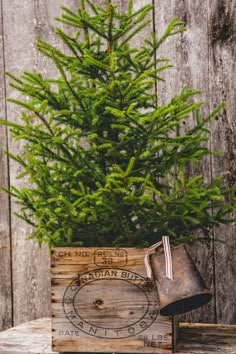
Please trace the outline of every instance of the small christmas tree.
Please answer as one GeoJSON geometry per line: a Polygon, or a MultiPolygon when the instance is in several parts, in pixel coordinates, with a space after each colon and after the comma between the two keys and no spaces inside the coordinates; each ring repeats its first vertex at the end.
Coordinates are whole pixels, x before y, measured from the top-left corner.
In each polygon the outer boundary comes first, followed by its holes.
{"type": "Polygon", "coordinates": [[[35,228],[31,237],[41,243],[46,241],[49,245],[120,246],[147,246],[161,239],[162,235],[169,235],[173,244],[192,241],[201,236],[195,236],[197,228],[205,231],[217,224],[231,222],[226,216],[235,206],[226,201],[229,190],[223,189],[219,177],[207,185],[202,175],[189,175],[187,171],[211,151],[202,144],[208,140],[207,124],[223,106],[218,106],[208,116],[202,117],[200,108],[203,102],[193,100],[198,91],[186,88],[164,105],[159,105],[153,92],[156,82],[162,79],[159,74],[171,66],[166,59],[158,56],[158,49],[167,38],[185,30],[177,17],[171,21],[160,39],[152,32],[139,48],[133,46],[135,37],[150,21],[145,19],[153,6],[148,5],[135,12],[133,8],[133,1],[129,0],[126,13],[119,13],[116,6],[109,1],[106,7],[95,6],[91,0],[82,0],[77,14],[64,7],[60,21],[76,29],[74,36],[70,36],[57,27],[55,31],[67,48],[66,54],[41,40],[37,44],[37,49],[54,62],[59,74],[57,79],[45,78],[39,73],[24,72],[20,78],[9,75],[13,79],[10,85],[30,99],[10,100],[23,108],[20,124],[0,121],[10,127],[13,138],[24,140],[24,152],[9,156],[22,166],[21,176],[27,176],[28,184],[22,188],[11,187],[10,193],[20,205],[19,216],[35,228]],[[195,125],[185,132],[181,132],[181,122],[194,115],[195,125]]]}

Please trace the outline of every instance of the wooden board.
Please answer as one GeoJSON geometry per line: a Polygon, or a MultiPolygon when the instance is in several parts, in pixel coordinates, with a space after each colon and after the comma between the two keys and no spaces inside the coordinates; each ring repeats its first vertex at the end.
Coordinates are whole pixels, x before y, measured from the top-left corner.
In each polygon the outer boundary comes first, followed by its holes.
{"type": "MultiPolygon", "coordinates": [[[[15,216],[15,212],[17,212],[19,207],[12,198],[11,203],[11,221],[7,225],[11,227],[12,233],[12,245],[11,254],[5,262],[7,267],[7,263],[12,262],[12,279],[13,299],[10,295],[8,300],[13,302],[13,322],[15,325],[35,318],[49,315],[50,311],[50,303],[49,254],[47,247],[43,247],[41,251],[36,243],[25,239],[32,231],[31,227],[15,216]]],[[[17,76],[24,71],[33,71],[38,70],[42,71],[44,75],[49,72],[53,75],[52,67],[46,60],[39,56],[35,49],[35,40],[39,37],[50,41],[54,38],[52,25],[54,18],[59,12],[60,5],[54,1],[26,0],[20,2],[17,0],[12,0],[10,6],[8,0],[2,0],[4,39],[5,46],[4,53],[6,70],[17,76]]],[[[20,171],[19,165],[11,160],[10,165],[8,182],[16,187],[20,187],[27,183],[25,180],[17,179],[17,176],[20,171]]],[[[19,122],[19,118],[21,109],[17,106],[8,102],[6,105],[6,111],[8,119],[12,121],[19,122]]],[[[11,153],[18,153],[23,150],[23,142],[19,143],[12,140],[9,135],[8,142],[9,149],[11,153]]],[[[7,81],[6,96],[20,99],[20,94],[10,87],[7,81]]],[[[7,305],[7,301],[2,298],[3,308],[7,305]]],[[[4,277],[8,275],[8,281],[12,282],[9,274],[4,273],[4,277]]],[[[7,202],[2,209],[7,213],[7,202]]],[[[1,279],[1,285],[8,282],[1,279]]]]}
{"type": "Polygon", "coordinates": [[[0,333],[0,354],[7,354],[5,353],[14,354],[60,354],[51,350],[51,318],[42,318],[37,320],[24,323],[19,325],[0,333]]]}
{"type": "Polygon", "coordinates": [[[221,354],[225,353],[234,354],[236,353],[236,326],[234,325],[203,324],[200,323],[181,323],[179,329],[179,335],[177,347],[177,353],[200,354],[208,353],[209,354],[217,353],[221,354]]]}
{"type": "MultiPolygon", "coordinates": [[[[10,212],[8,196],[0,191],[0,264],[2,270],[0,284],[0,331],[20,323],[43,316],[48,316],[50,312],[49,250],[45,245],[40,250],[36,243],[25,239],[32,231],[31,227],[14,215],[19,209],[13,198],[11,199],[11,211],[10,212]],[[12,232],[12,244],[10,248],[10,228],[12,232]]],[[[17,76],[24,71],[38,71],[45,75],[55,76],[56,72],[50,61],[38,53],[35,48],[35,39],[40,38],[60,47],[58,40],[54,34],[54,28],[56,24],[54,17],[58,16],[61,11],[60,6],[64,5],[74,8],[78,5],[78,1],[62,0],[58,2],[51,0],[24,0],[20,3],[16,0],[12,0],[9,7],[9,0],[1,0],[0,53],[0,118],[7,118],[18,123],[21,109],[13,104],[6,101],[4,71],[8,71],[17,76]]],[[[24,185],[27,181],[17,179],[17,175],[20,171],[19,167],[15,161],[10,161],[9,172],[6,158],[3,151],[9,149],[12,154],[23,150],[22,143],[13,141],[10,136],[6,134],[6,129],[0,125],[0,184],[6,187],[10,184],[19,187],[24,185]]],[[[10,87],[7,79],[6,92],[7,97],[19,98],[20,94],[10,87]]]]}
{"type": "MultiPolygon", "coordinates": [[[[4,330],[12,326],[12,296],[11,273],[11,243],[10,220],[10,201],[8,195],[4,192],[0,190],[0,267],[1,271],[0,290],[0,330],[4,330]]],[[[4,74],[5,68],[4,45],[4,34],[2,10],[2,5],[0,1],[0,118],[6,119],[5,89],[5,83],[4,74]]],[[[7,138],[7,132],[6,127],[0,126],[0,185],[8,189],[8,176],[9,172],[8,159],[5,153],[8,149],[7,138]]]]}
{"type": "Polygon", "coordinates": [[[117,249],[99,248],[52,248],[52,267],[51,271],[52,281],[52,349],[60,351],[96,352],[158,353],[171,352],[172,343],[172,325],[171,318],[160,316],[157,301],[157,296],[155,288],[148,288],[145,281],[144,256],[144,250],[131,248],[117,249]]]}
{"type": "MultiPolygon", "coordinates": [[[[170,38],[161,46],[158,55],[169,58],[174,67],[164,72],[163,76],[166,81],[158,84],[158,92],[159,102],[167,102],[185,86],[200,90],[202,90],[202,94],[195,98],[197,100],[203,100],[206,102],[202,110],[203,115],[208,113],[210,109],[208,81],[208,30],[207,7],[207,1],[203,0],[191,1],[192,0],[181,1],[169,0],[163,1],[159,0],[155,0],[155,18],[157,35],[160,36],[163,32],[168,23],[174,16],[178,16],[186,27],[186,31],[170,38]]],[[[181,316],[180,320],[188,321],[207,322],[215,322],[214,265],[214,253],[213,244],[209,242],[203,248],[201,244],[195,243],[193,247],[189,248],[190,253],[197,267],[207,284],[213,295],[213,300],[205,306],[181,316]]],[[[203,174],[206,181],[210,181],[211,177],[211,171],[210,158],[205,158],[197,170],[188,172],[191,173],[203,174]]],[[[181,130],[186,131],[194,126],[194,121],[193,117],[182,122],[181,130]]]]}
{"type": "MultiPolygon", "coordinates": [[[[213,177],[222,176],[225,187],[231,186],[236,180],[236,121],[235,117],[236,107],[236,2],[232,0],[224,2],[214,0],[209,2],[209,76],[210,102],[212,108],[222,101],[226,103],[225,107],[212,122],[211,126],[212,148],[223,152],[223,156],[212,156],[212,173],[213,177]]],[[[215,242],[214,262],[215,262],[216,321],[219,323],[236,323],[236,284],[235,280],[236,266],[235,247],[236,223],[229,225],[223,225],[214,230],[215,240],[220,239],[224,243],[215,242]]],[[[235,214],[229,216],[235,218],[235,214]]]]}

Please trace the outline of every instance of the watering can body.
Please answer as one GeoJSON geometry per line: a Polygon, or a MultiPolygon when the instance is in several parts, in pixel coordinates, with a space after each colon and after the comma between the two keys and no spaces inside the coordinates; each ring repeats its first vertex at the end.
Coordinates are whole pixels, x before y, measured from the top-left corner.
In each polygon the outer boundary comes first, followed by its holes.
{"type": "Polygon", "coordinates": [[[204,305],[210,301],[212,296],[207,288],[205,283],[188,252],[185,245],[180,245],[171,249],[172,264],[173,270],[173,280],[166,277],[165,264],[165,259],[164,250],[159,250],[154,254],[150,255],[150,262],[152,270],[154,282],[157,290],[160,309],[160,314],[166,316],[180,314],[190,311],[204,305]]]}

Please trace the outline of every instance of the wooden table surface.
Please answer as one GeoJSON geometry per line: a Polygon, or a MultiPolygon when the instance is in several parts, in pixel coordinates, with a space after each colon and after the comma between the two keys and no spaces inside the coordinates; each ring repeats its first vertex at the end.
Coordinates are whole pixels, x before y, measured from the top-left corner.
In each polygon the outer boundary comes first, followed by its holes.
{"type": "MultiPolygon", "coordinates": [[[[236,325],[195,324],[185,323],[180,324],[177,348],[177,353],[181,354],[186,353],[190,354],[219,353],[223,354],[225,353],[236,354],[236,325]]],[[[51,351],[51,318],[43,318],[37,320],[25,323],[0,333],[0,354],[60,354],[51,351]]]]}

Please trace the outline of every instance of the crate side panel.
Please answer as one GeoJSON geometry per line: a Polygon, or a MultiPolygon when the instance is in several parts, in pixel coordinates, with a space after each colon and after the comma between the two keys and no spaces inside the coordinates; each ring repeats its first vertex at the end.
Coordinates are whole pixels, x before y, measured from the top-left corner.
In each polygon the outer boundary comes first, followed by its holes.
{"type": "Polygon", "coordinates": [[[61,351],[96,352],[111,352],[158,353],[171,350],[172,336],[171,318],[159,316],[159,312],[156,289],[147,287],[145,278],[144,259],[145,250],[130,248],[121,249],[91,248],[59,248],[52,251],[52,338],[53,349],[61,351]]]}

